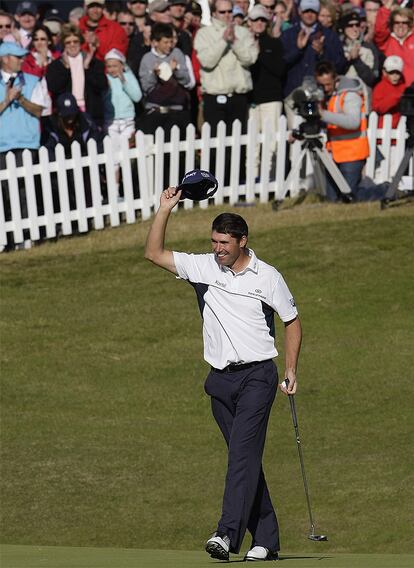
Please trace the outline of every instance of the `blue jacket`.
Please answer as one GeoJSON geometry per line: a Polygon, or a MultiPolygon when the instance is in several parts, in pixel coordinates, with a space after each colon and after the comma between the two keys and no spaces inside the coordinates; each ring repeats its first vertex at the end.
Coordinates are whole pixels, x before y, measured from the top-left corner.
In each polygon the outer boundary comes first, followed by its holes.
{"type": "Polygon", "coordinates": [[[305,76],[313,76],[317,62],[324,60],[333,63],[338,74],[345,72],[347,63],[341,42],[337,34],[330,29],[324,27],[317,23],[314,31],[309,38],[306,47],[302,50],[297,47],[297,40],[298,34],[301,28],[300,22],[296,22],[294,25],[282,33],[281,39],[283,44],[284,58],[287,65],[288,72],[284,90],[284,97],[288,96],[293,90],[301,85],[305,76]],[[319,56],[311,46],[316,34],[319,35],[322,33],[324,37],[323,50],[319,56]]]}
{"type": "Polygon", "coordinates": [[[126,68],[124,72],[125,81],[123,84],[119,78],[115,78],[107,74],[109,88],[104,97],[104,116],[105,120],[135,118],[135,110],[134,103],[138,103],[142,97],[142,93],[138,81],[130,69],[126,68]]]}
{"type": "MultiPolygon", "coordinates": [[[[38,149],[40,145],[40,120],[26,111],[17,101],[13,101],[0,115],[0,152],[6,152],[15,149],[38,149]]],[[[34,89],[39,80],[36,76],[24,73],[19,73],[14,83],[14,86],[22,86],[21,92],[26,99],[30,100],[34,89]]],[[[6,85],[0,73],[0,101],[5,101],[6,85]]]]}

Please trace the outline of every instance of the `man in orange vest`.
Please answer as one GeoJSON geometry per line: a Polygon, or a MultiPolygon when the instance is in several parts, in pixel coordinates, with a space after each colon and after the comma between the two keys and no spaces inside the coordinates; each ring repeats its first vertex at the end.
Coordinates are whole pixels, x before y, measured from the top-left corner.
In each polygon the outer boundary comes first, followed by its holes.
{"type": "MultiPolygon", "coordinates": [[[[331,154],[334,161],[351,189],[353,200],[358,200],[358,189],[366,159],[370,153],[367,135],[367,125],[366,104],[360,79],[337,76],[334,66],[329,62],[321,62],[316,66],[315,75],[317,83],[323,88],[325,95],[325,100],[320,111],[322,120],[326,123],[328,140],[327,147],[331,154]]],[[[327,181],[326,196],[329,201],[336,201],[344,198],[332,180],[329,175],[327,181]]],[[[345,199],[349,201],[348,194],[345,199]]]]}

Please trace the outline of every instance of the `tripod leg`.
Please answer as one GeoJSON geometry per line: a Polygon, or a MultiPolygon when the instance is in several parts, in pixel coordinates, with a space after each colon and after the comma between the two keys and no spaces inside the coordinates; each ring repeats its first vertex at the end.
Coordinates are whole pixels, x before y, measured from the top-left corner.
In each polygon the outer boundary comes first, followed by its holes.
{"type": "Polygon", "coordinates": [[[290,185],[294,177],[300,170],[303,159],[307,151],[307,150],[306,146],[302,147],[301,152],[297,161],[292,167],[290,171],[288,176],[285,181],[283,187],[281,199],[284,199],[288,190],[290,189],[290,185]]]}
{"type": "Polygon", "coordinates": [[[386,193],[385,199],[392,199],[395,197],[397,189],[403,175],[407,168],[412,157],[414,153],[414,146],[407,148],[403,158],[386,193]]]}
{"type": "Polygon", "coordinates": [[[348,184],[342,174],[325,148],[321,149],[315,146],[314,150],[318,156],[320,160],[335,182],[337,186],[341,193],[346,194],[350,194],[351,190],[348,184]]]}

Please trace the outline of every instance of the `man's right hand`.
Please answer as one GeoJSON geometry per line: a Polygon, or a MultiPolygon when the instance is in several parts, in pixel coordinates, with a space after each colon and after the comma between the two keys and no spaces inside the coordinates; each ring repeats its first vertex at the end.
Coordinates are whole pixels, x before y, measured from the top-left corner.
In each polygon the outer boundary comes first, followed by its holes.
{"type": "Polygon", "coordinates": [[[223,39],[228,43],[232,43],[234,42],[236,38],[235,33],[234,26],[233,24],[229,24],[229,26],[227,26],[223,34],[223,39]]]}
{"type": "Polygon", "coordinates": [[[8,105],[15,100],[19,98],[21,91],[22,87],[20,85],[15,87],[10,87],[8,84],[6,87],[6,92],[5,101],[6,101],[8,105]]]}
{"type": "Polygon", "coordinates": [[[297,48],[301,50],[305,48],[308,42],[311,33],[307,33],[305,30],[301,29],[298,34],[297,39],[297,48]]]}
{"type": "Polygon", "coordinates": [[[167,210],[172,210],[176,206],[180,199],[182,191],[177,189],[176,187],[169,187],[163,191],[160,198],[160,208],[167,210]]]}

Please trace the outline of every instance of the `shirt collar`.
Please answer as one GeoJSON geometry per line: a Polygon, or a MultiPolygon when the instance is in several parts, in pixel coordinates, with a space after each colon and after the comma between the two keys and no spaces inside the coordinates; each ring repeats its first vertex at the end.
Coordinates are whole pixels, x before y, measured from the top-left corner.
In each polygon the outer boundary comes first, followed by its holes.
{"type": "Polygon", "coordinates": [[[258,273],[258,263],[257,258],[253,250],[249,248],[246,249],[250,258],[249,264],[240,272],[235,273],[231,268],[224,266],[220,266],[220,269],[224,272],[229,272],[237,276],[245,274],[247,271],[251,271],[256,274],[258,273]]]}

